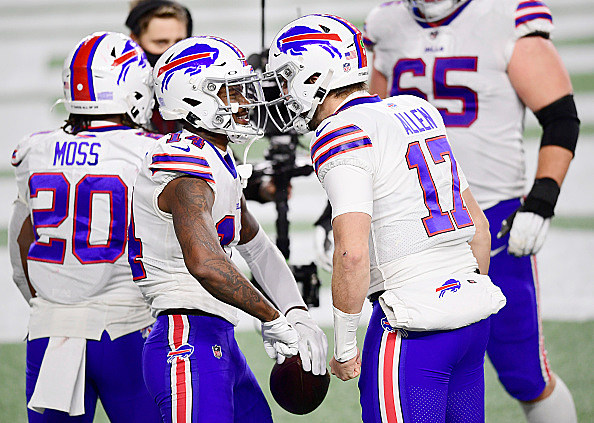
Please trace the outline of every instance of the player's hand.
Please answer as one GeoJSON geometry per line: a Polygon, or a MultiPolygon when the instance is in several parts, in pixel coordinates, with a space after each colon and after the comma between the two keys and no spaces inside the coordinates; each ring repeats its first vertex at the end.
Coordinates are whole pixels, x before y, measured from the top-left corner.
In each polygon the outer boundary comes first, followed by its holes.
{"type": "Polygon", "coordinates": [[[299,347],[299,352],[304,370],[307,372],[311,371],[315,375],[322,375],[326,373],[326,360],[328,344],[326,336],[306,310],[295,308],[289,311],[286,316],[290,324],[298,331],[300,336],[299,347]]]}
{"type": "Polygon", "coordinates": [[[318,267],[320,267],[329,272],[332,272],[334,245],[333,229],[327,230],[323,225],[315,225],[314,232],[315,253],[316,253],[315,261],[318,267]]]}
{"type": "Polygon", "coordinates": [[[554,210],[560,190],[560,188],[556,181],[550,178],[541,178],[535,180],[534,185],[521,206],[505,220],[502,223],[501,229],[497,235],[497,238],[501,238],[509,233],[508,252],[512,255],[519,257],[537,253],[543,245],[550,223],[550,221],[554,214],[554,210]]]}
{"type": "Polygon", "coordinates": [[[281,314],[277,319],[267,322],[262,322],[262,336],[265,349],[270,358],[276,359],[280,365],[286,357],[290,357],[298,353],[299,334],[295,329],[290,326],[285,316],[281,314]]]}
{"type": "Polygon", "coordinates": [[[535,254],[539,251],[544,243],[550,224],[550,218],[544,218],[535,213],[518,210],[507,219],[503,221],[501,230],[496,237],[501,238],[509,232],[508,252],[512,255],[518,257],[535,254]]]}
{"type": "Polygon", "coordinates": [[[361,362],[359,350],[357,350],[357,355],[351,359],[343,363],[339,362],[333,357],[330,362],[331,373],[337,376],[340,380],[346,381],[355,378],[359,376],[361,372],[361,362]]]}

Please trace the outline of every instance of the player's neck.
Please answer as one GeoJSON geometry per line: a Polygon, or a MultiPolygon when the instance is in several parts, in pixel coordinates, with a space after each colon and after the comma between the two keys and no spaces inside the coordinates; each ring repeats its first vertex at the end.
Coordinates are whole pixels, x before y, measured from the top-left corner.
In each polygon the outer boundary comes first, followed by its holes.
{"type": "Polygon", "coordinates": [[[312,124],[310,125],[310,129],[313,128],[314,129],[318,127],[321,122],[329,116],[335,113],[342,103],[346,97],[327,96],[322,103],[317,108],[312,119],[312,124]]]}

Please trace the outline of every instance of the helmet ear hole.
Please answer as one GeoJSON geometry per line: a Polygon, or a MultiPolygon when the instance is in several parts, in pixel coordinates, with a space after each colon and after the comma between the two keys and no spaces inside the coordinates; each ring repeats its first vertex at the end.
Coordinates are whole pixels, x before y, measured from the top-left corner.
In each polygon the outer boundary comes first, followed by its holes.
{"type": "Polygon", "coordinates": [[[309,84],[315,84],[318,78],[320,77],[321,73],[317,72],[309,76],[309,77],[305,82],[304,84],[308,85],[309,84]]]}
{"type": "Polygon", "coordinates": [[[140,100],[143,96],[140,92],[136,91],[134,95],[136,100],[140,100]]]}
{"type": "Polygon", "coordinates": [[[191,98],[186,97],[182,99],[184,100],[183,101],[193,107],[195,107],[200,104],[201,104],[201,101],[191,98]]]}

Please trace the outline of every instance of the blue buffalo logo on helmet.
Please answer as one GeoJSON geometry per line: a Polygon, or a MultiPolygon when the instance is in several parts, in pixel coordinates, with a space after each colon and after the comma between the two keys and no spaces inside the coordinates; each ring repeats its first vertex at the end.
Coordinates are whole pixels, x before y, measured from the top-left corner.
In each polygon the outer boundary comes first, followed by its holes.
{"type": "Polygon", "coordinates": [[[165,74],[161,88],[161,92],[167,89],[168,83],[175,72],[185,68],[184,74],[195,75],[214,64],[219,55],[219,50],[206,44],[199,44],[197,43],[181,51],[180,53],[169,58],[166,62],[158,71],[158,77],[165,74]]]}
{"type": "Polygon", "coordinates": [[[454,279],[450,279],[441,286],[437,288],[436,287],[435,293],[439,292],[439,298],[442,298],[445,294],[446,291],[450,291],[453,293],[457,292],[461,287],[461,285],[460,281],[454,279]]]}
{"type": "Polygon", "coordinates": [[[177,359],[183,359],[188,358],[192,355],[194,351],[194,347],[189,344],[184,344],[171,351],[167,355],[167,362],[171,363],[177,359]]]}
{"type": "Polygon", "coordinates": [[[285,33],[281,34],[277,41],[277,46],[282,53],[293,55],[302,55],[303,52],[307,51],[307,47],[313,45],[317,45],[321,47],[330,54],[332,58],[337,57],[342,58],[342,55],[338,49],[332,45],[331,41],[341,42],[342,40],[338,34],[334,33],[319,31],[306,26],[295,26],[288,29],[285,33]]]}
{"type": "Polygon", "coordinates": [[[115,58],[111,66],[114,67],[122,66],[116,83],[120,86],[120,82],[125,82],[129,70],[133,62],[139,61],[138,66],[142,68],[146,67],[148,63],[145,53],[141,51],[138,45],[133,40],[128,40],[125,45],[120,57],[115,58]]]}

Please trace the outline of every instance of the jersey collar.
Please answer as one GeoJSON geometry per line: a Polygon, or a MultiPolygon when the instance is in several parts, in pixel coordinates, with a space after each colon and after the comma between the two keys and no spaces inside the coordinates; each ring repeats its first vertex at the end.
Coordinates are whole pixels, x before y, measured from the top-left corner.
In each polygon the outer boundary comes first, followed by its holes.
{"type": "Polygon", "coordinates": [[[233,177],[235,180],[237,177],[237,171],[228,151],[227,152],[224,157],[220,151],[217,147],[207,140],[203,138],[206,143],[211,146],[221,161],[233,177]]]}
{"type": "MultiPolygon", "coordinates": [[[[415,19],[415,22],[424,28],[433,28],[442,26],[446,26],[452,22],[473,0],[469,0],[466,2],[452,13],[452,14],[438,21],[434,22],[426,22],[415,19]]],[[[416,8],[411,11],[415,16],[419,17],[421,16],[416,8]]]]}
{"type": "Polygon", "coordinates": [[[335,115],[340,112],[354,106],[362,104],[382,102],[381,98],[377,95],[370,95],[364,91],[359,91],[354,93],[347,97],[343,103],[341,104],[333,115],[335,115]]]}

